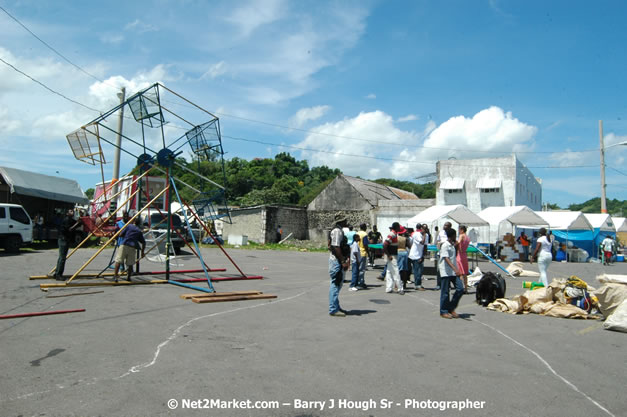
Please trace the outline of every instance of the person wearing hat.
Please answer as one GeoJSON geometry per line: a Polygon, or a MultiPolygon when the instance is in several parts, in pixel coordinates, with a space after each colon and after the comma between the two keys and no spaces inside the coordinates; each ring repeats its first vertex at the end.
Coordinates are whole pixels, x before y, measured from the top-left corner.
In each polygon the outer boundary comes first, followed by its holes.
{"type": "Polygon", "coordinates": [[[347,223],[346,217],[340,214],[335,214],[335,225],[329,234],[328,245],[330,251],[329,264],[330,285],[329,296],[329,312],[330,316],[339,317],[345,317],[346,311],[341,308],[339,302],[339,295],[344,279],[344,274],[350,264],[350,247],[349,247],[342,229],[347,223]]]}
{"type": "Polygon", "coordinates": [[[398,222],[394,222],[390,228],[390,232],[384,241],[383,248],[386,259],[386,263],[387,269],[385,277],[386,285],[386,293],[392,293],[394,286],[396,286],[400,295],[404,294],[403,286],[401,282],[400,277],[397,260],[398,254],[398,234],[402,228],[398,222]]]}
{"type": "Polygon", "coordinates": [[[409,260],[408,256],[411,245],[411,241],[409,239],[407,230],[402,224],[399,231],[397,235],[398,243],[398,251],[397,264],[401,281],[403,286],[403,290],[407,289],[406,288],[407,282],[411,273],[409,265],[409,260]]]}

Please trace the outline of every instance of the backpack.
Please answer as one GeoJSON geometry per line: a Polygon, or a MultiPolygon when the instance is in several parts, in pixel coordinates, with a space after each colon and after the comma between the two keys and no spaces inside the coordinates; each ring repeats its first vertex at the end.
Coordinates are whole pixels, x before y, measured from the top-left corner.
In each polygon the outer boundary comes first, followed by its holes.
{"type": "MultiPolygon", "coordinates": [[[[340,250],[342,254],[343,257],[348,258],[350,257],[350,246],[347,239],[346,235],[343,234],[343,237],[340,243],[340,250]]],[[[328,248],[331,253],[333,253],[333,252],[331,244],[331,234],[332,230],[328,232],[328,248]]]]}
{"type": "Polygon", "coordinates": [[[476,301],[479,305],[486,306],[494,301],[498,298],[504,298],[506,291],[506,283],[502,276],[491,272],[487,272],[482,277],[477,284],[476,297],[476,301]]]}

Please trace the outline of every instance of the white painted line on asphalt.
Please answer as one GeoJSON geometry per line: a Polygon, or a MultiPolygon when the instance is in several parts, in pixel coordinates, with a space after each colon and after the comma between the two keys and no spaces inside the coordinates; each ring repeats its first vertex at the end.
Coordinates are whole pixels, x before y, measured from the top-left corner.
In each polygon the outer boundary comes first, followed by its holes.
{"type": "Polygon", "coordinates": [[[127,372],[113,379],[121,379],[131,374],[140,372],[145,369],[155,364],[159,356],[162,349],[173,340],[177,337],[181,330],[190,325],[195,321],[207,318],[214,317],[226,314],[255,308],[265,306],[267,306],[294,299],[303,295],[312,290],[310,289],[293,296],[273,301],[238,308],[214,313],[197,317],[190,320],[180,326],[164,341],[158,345],[153,357],[152,361],[131,367],[127,372]]]}
{"type": "MultiPolygon", "coordinates": [[[[565,383],[569,387],[576,392],[580,394],[611,417],[615,417],[615,415],[585,393],[580,390],[571,382],[556,372],[550,364],[542,357],[538,353],[506,334],[490,325],[487,324],[475,318],[471,318],[471,320],[483,325],[496,332],[507,339],[526,350],[538,358],[554,375],[565,383]]],[[[437,308],[437,305],[422,298],[418,299],[437,308]]],[[[410,296],[417,298],[415,295],[411,294],[410,296]]]]}
{"type": "Polygon", "coordinates": [[[489,328],[523,348],[531,353],[539,359],[553,374],[564,382],[568,386],[573,390],[583,396],[599,408],[610,416],[615,417],[615,415],[589,396],[577,388],[575,385],[559,374],[553,369],[549,363],[536,352],[530,348],[526,346],[499,330],[491,326],[476,319],[472,318],[471,320],[475,321],[489,328]]]}

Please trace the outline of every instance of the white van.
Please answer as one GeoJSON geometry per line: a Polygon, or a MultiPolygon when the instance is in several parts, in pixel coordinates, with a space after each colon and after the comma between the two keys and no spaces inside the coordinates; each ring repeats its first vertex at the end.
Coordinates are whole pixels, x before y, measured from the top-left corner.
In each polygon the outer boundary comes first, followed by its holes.
{"type": "Polygon", "coordinates": [[[28,214],[21,205],[4,203],[0,203],[0,247],[2,247],[8,252],[14,253],[19,252],[20,247],[31,242],[33,233],[33,224],[28,214]]]}

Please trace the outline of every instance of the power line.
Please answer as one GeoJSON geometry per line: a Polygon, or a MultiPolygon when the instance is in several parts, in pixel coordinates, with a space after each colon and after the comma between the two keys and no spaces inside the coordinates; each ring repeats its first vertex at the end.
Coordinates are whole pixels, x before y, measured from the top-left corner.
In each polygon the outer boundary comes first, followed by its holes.
{"type": "MultiPolygon", "coordinates": [[[[413,164],[424,164],[433,165],[438,161],[419,161],[394,158],[375,157],[373,156],[353,154],[316,149],[300,147],[292,145],[279,144],[252,139],[222,135],[223,137],[235,140],[289,148],[305,151],[362,158],[367,159],[410,163],[413,164]]],[[[53,93],[69,101],[92,111],[102,114],[102,112],[70,98],[56,91],[39,81],[30,76],[4,60],[0,57],[0,61],[19,73],[53,93]]],[[[554,169],[583,168],[596,167],[596,165],[580,165],[576,166],[530,166],[526,168],[543,169],[554,169]]],[[[458,166],[474,166],[469,164],[455,164],[458,166]]],[[[179,129],[185,129],[175,125],[172,126],[179,129]]],[[[131,118],[125,116],[125,118],[131,118]]]]}
{"type": "MultiPolygon", "coordinates": [[[[384,141],[372,139],[368,139],[349,136],[339,135],[299,128],[242,117],[214,111],[211,112],[215,114],[226,117],[245,121],[273,127],[311,134],[358,141],[379,144],[395,146],[421,149],[444,150],[448,151],[467,152],[494,154],[504,154],[512,152],[499,151],[459,149],[455,148],[434,147],[419,145],[413,145],[405,143],[384,141]]],[[[557,151],[517,151],[516,154],[553,154],[557,151]]],[[[561,152],[564,153],[579,153],[598,152],[600,149],[585,149],[587,150],[561,152]]],[[[181,103],[175,103],[164,99],[163,101],[169,102],[176,105],[184,107],[193,108],[181,103]]]]}
{"type": "Polygon", "coordinates": [[[0,10],[1,10],[6,14],[13,20],[22,27],[34,37],[47,47],[64,60],[68,63],[76,68],[80,71],[92,78],[102,83],[111,87],[119,90],[121,88],[110,85],[71,61],[66,57],[42,39],[33,32],[20,21],[15,17],[9,13],[6,9],[0,6],[0,10]]]}
{"type": "MultiPolygon", "coordinates": [[[[400,162],[403,162],[413,164],[423,164],[434,165],[438,161],[420,161],[392,158],[376,157],[372,156],[353,154],[331,151],[301,147],[292,145],[280,144],[247,138],[222,135],[222,137],[234,140],[267,145],[302,150],[300,151],[305,151],[337,155],[354,157],[377,160],[400,162]]],[[[598,167],[595,165],[574,165],[572,166],[531,166],[526,168],[543,169],[561,169],[598,167]]],[[[456,163],[455,166],[466,166],[470,167],[476,165],[468,164],[462,164],[456,163]]],[[[497,167],[507,168],[511,166],[492,166],[497,167]]]]}
{"type": "Polygon", "coordinates": [[[81,106],[89,110],[99,113],[102,113],[98,110],[81,103],[66,96],[56,91],[39,81],[29,75],[25,73],[3,59],[1,57],[0,60],[6,65],[10,67],[15,71],[19,73],[28,78],[34,82],[38,84],[47,90],[71,102],[81,106]]]}
{"type": "Polygon", "coordinates": [[[617,169],[606,165],[606,167],[622,175],[627,176],[627,174],[617,169]]]}

